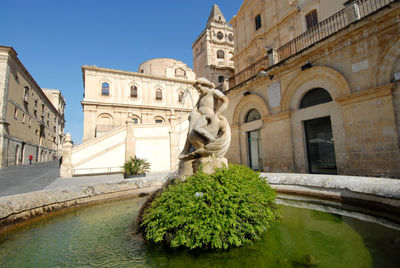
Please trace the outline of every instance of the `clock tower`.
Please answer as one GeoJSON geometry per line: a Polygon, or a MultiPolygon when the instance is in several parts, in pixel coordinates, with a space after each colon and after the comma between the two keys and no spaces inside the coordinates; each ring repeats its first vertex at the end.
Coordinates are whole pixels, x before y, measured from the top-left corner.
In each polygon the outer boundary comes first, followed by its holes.
{"type": "Polygon", "coordinates": [[[219,90],[225,91],[234,84],[234,64],[231,59],[233,55],[234,47],[233,27],[227,23],[226,20],[218,6],[215,3],[212,8],[207,22],[206,27],[194,42],[192,46],[193,58],[193,67],[194,71],[198,77],[204,77],[214,83],[219,90]]]}

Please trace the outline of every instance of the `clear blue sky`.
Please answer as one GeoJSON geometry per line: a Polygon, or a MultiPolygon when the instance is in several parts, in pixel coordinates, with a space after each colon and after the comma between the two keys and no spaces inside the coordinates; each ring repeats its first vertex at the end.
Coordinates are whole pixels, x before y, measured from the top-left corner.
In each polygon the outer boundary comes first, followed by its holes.
{"type": "Polygon", "coordinates": [[[61,90],[67,103],[66,110],[66,122],[65,132],[70,132],[75,143],[80,143],[82,138],[83,114],[81,104],[83,89],[81,65],[92,65],[129,71],[137,71],[139,64],[149,59],[162,57],[178,59],[192,67],[192,56],[191,47],[192,43],[205,27],[212,6],[215,2],[219,7],[228,21],[236,14],[243,0],[159,0],[147,1],[125,0],[0,0],[0,45],[13,47],[17,52],[20,60],[42,88],[55,88],[61,90]]]}

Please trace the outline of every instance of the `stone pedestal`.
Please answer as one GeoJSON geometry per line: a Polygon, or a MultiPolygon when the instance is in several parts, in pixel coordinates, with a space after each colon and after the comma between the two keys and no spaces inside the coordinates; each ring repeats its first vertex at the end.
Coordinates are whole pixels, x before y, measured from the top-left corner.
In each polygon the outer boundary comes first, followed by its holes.
{"type": "Polygon", "coordinates": [[[225,157],[221,157],[217,158],[213,156],[209,156],[205,157],[202,157],[189,160],[181,161],[180,161],[179,165],[179,169],[178,178],[182,180],[184,180],[185,177],[193,175],[195,173],[202,167],[203,172],[210,174],[214,173],[215,169],[218,168],[227,167],[228,165],[228,161],[225,157]]]}
{"type": "Polygon", "coordinates": [[[348,22],[349,24],[355,21],[360,19],[361,17],[360,13],[359,2],[357,1],[351,0],[353,1],[348,1],[344,3],[345,7],[345,11],[347,16],[348,22]]]}
{"type": "Polygon", "coordinates": [[[73,169],[71,160],[73,144],[71,139],[71,135],[67,132],[65,139],[62,150],[62,163],[60,169],[60,177],[72,177],[73,173],[73,169]]]}

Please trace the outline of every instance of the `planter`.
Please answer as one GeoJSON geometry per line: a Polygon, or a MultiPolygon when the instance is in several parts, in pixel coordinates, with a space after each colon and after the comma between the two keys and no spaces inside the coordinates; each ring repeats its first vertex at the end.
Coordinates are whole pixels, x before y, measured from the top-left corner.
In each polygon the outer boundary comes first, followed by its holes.
{"type": "Polygon", "coordinates": [[[137,178],[146,177],[146,173],[142,174],[132,175],[128,175],[124,174],[124,179],[130,179],[137,178]]]}

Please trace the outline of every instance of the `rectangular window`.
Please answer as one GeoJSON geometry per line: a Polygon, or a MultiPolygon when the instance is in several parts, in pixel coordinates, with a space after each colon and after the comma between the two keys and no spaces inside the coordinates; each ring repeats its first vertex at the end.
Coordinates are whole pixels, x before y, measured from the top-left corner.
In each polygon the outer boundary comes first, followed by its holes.
{"type": "Polygon", "coordinates": [[[156,92],[156,100],[162,100],[162,91],[159,89],[157,89],[156,92]]]}
{"type": "Polygon", "coordinates": [[[259,13],[255,18],[255,28],[256,32],[259,28],[261,28],[262,25],[261,20],[261,16],[259,13]]]}
{"type": "Polygon", "coordinates": [[[25,124],[25,113],[23,113],[22,116],[22,123],[25,124]]]}
{"type": "Polygon", "coordinates": [[[15,108],[14,113],[14,118],[17,119],[18,114],[18,110],[19,109],[15,108]]]}
{"type": "Polygon", "coordinates": [[[317,11],[315,10],[313,10],[307,14],[306,17],[307,30],[318,24],[317,13],[317,11]]]}
{"type": "Polygon", "coordinates": [[[29,88],[30,87],[26,86],[24,88],[24,102],[28,102],[29,92],[29,88]]]}
{"type": "Polygon", "coordinates": [[[137,96],[137,87],[135,86],[131,86],[131,91],[130,96],[134,98],[138,97],[137,96]]]}

